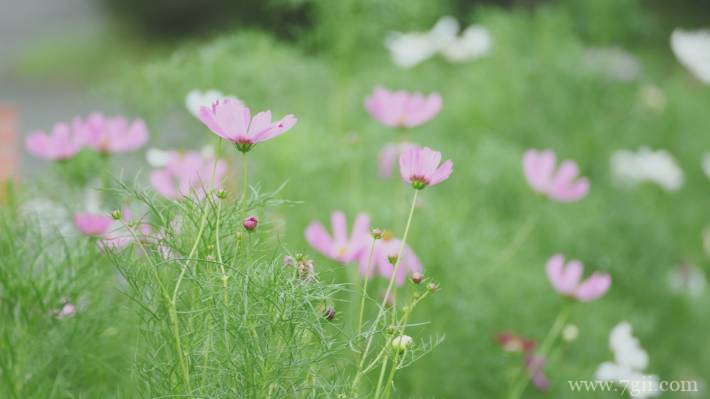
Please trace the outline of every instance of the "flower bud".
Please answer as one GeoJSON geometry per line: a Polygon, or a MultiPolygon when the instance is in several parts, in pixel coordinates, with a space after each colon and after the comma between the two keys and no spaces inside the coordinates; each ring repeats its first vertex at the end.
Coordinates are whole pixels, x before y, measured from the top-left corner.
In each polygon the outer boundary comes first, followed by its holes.
{"type": "Polygon", "coordinates": [[[383,233],[381,229],[376,228],[371,231],[372,237],[376,240],[381,239],[383,235],[383,233]]]}
{"type": "Polygon", "coordinates": [[[420,284],[424,277],[422,273],[418,272],[414,272],[411,276],[411,281],[415,284],[420,284]]]}
{"type": "Polygon", "coordinates": [[[336,315],[336,311],[333,306],[328,306],[324,311],[323,315],[328,321],[332,321],[335,317],[336,315]]]}
{"type": "Polygon", "coordinates": [[[396,337],[391,340],[391,348],[400,353],[403,353],[408,347],[412,345],[413,340],[410,336],[406,335],[402,335],[396,337]]]}
{"type": "Polygon", "coordinates": [[[220,188],[217,192],[216,195],[219,199],[225,199],[227,196],[227,191],[225,190],[220,188]]]}
{"type": "Polygon", "coordinates": [[[579,332],[579,330],[577,326],[573,324],[569,324],[564,327],[564,328],[562,332],[562,336],[563,340],[567,342],[571,342],[575,341],[578,336],[579,332]]]}
{"type": "Polygon", "coordinates": [[[432,293],[434,293],[439,290],[439,285],[436,283],[430,283],[427,285],[427,289],[432,293]]]}
{"type": "Polygon", "coordinates": [[[114,220],[118,220],[122,219],[123,215],[121,210],[120,209],[116,209],[111,212],[111,216],[113,219],[114,220]]]}
{"type": "Polygon", "coordinates": [[[246,230],[251,232],[252,231],[256,228],[258,223],[258,219],[254,216],[247,216],[243,221],[243,226],[246,230]]]}
{"type": "Polygon", "coordinates": [[[398,257],[395,255],[391,255],[387,257],[388,262],[392,265],[396,265],[398,257]]]}
{"type": "Polygon", "coordinates": [[[295,265],[295,259],[292,257],[288,255],[285,255],[283,259],[283,265],[287,267],[290,267],[295,265]]]}

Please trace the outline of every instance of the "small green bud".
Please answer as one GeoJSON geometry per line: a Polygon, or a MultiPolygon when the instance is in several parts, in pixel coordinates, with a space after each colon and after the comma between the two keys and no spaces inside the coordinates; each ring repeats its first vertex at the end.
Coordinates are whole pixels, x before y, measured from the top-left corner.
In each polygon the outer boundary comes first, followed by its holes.
{"type": "Polygon", "coordinates": [[[391,347],[396,351],[400,353],[405,352],[407,348],[411,346],[414,340],[409,336],[405,335],[394,337],[391,342],[391,347]]]}
{"type": "Polygon", "coordinates": [[[114,220],[118,220],[122,219],[123,215],[121,210],[120,209],[116,209],[111,212],[111,216],[114,220]]]}

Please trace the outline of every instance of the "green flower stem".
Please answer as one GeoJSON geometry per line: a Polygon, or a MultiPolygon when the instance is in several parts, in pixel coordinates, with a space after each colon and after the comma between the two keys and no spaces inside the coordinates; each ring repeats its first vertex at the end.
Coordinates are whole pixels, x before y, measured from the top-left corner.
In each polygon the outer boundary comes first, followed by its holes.
{"type": "Polygon", "coordinates": [[[365,276],[363,284],[359,314],[357,329],[357,337],[361,336],[364,314],[365,303],[367,295],[367,290],[370,272],[374,250],[377,239],[373,238],[373,240],[369,250],[365,276]]]}

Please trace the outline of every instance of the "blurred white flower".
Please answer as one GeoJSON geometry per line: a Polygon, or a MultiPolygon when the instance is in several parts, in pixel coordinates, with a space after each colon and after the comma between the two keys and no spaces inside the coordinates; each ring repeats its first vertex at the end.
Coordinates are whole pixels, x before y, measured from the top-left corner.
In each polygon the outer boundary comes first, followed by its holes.
{"type": "Polygon", "coordinates": [[[708,154],[705,154],[702,162],[702,167],[705,174],[709,179],[710,177],[710,153],[706,153],[708,154]]]}
{"type": "Polygon", "coordinates": [[[710,30],[687,31],[679,29],[675,29],[671,36],[671,46],[672,50],[679,62],[693,74],[697,78],[706,84],[710,84],[710,30]]]}
{"type": "Polygon", "coordinates": [[[572,342],[576,340],[579,334],[579,330],[577,326],[573,324],[568,324],[563,328],[562,333],[562,337],[564,341],[568,342],[572,342]]]}
{"type": "Polygon", "coordinates": [[[229,95],[225,95],[219,91],[213,89],[202,92],[202,91],[195,89],[188,93],[185,100],[185,104],[187,108],[195,117],[199,117],[200,108],[204,106],[207,107],[211,106],[214,102],[221,99],[228,98],[238,102],[241,102],[236,97],[229,95]]]}
{"type": "Polygon", "coordinates": [[[639,342],[632,334],[632,328],[628,322],[624,321],[613,328],[609,337],[609,345],[614,355],[614,362],[603,362],[597,369],[595,375],[597,380],[612,381],[622,384],[626,387],[631,397],[640,398],[654,397],[660,395],[658,376],[654,375],[644,375],[643,371],[648,365],[649,360],[648,355],[639,342]]]}
{"type": "Polygon", "coordinates": [[[149,165],[154,168],[160,168],[166,166],[170,158],[170,151],[161,150],[156,148],[150,148],[146,153],[146,159],[149,165]]]}
{"type": "Polygon", "coordinates": [[[654,85],[649,84],[642,86],[639,90],[639,96],[643,105],[650,109],[657,111],[662,111],[666,106],[667,100],[665,94],[662,89],[654,85]]]}
{"type": "Polygon", "coordinates": [[[492,46],[492,39],[487,29],[479,26],[472,25],[465,29],[460,37],[456,38],[440,50],[442,54],[449,62],[464,62],[485,56],[490,50],[492,46]]]}
{"type": "Polygon", "coordinates": [[[394,63],[398,66],[404,68],[411,68],[430,58],[440,52],[449,62],[462,62],[478,58],[486,54],[491,48],[492,40],[488,32],[485,28],[473,25],[466,28],[461,36],[457,36],[460,27],[456,19],[450,16],[444,16],[438,20],[434,27],[429,32],[411,32],[407,33],[393,32],[388,35],[385,40],[385,46],[390,52],[394,63]]]}
{"type": "Polygon", "coordinates": [[[704,293],[706,286],[706,280],[705,275],[702,270],[690,264],[684,263],[677,266],[669,272],[668,279],[668,283],[671,290],[680,294],[686,294],[695,297],[700,297],[704,293]]]}
{"type": "Polygon", "coordinates": [[[617,182],[623,185],[632,186],[636,185],[645,181],[650,181],[657,184],[666,190],[671,191],[675,191],[681,188],[684,178],[683,172],[672,157],[667,151],[663,150],[654,151],[646,147],[642,147],[636,152],[625,150],[619,150],[612,155],[610,163],[612,176],[617,182]]]}
{"type": "Polygon", "coordinates": [[[591,48],[587,49],[584,55],[584,64],[592,70],[614,80],[625,81],[632,81],[638,78],[641,73],[641,64],[638,58],[625,50],[618,47],[608,47],[606,48],[591,48]]]}

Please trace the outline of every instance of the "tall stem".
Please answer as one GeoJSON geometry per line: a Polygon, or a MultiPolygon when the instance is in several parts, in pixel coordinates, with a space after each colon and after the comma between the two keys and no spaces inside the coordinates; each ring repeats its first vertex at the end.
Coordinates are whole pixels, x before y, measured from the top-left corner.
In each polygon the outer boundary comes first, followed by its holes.
{"type": "Polygon", "coordinates": [[[351,391],[354,393],[363,373],[363,368],[365,363],[374,339],[375,331],[379,323],[386,311],[387,300],[393,288],[396,276],[404,249],[413,217],[415,207],[419,190],[415,190],[411,205],[410,210],[398,255],[394,266],[387,290],[375,320],[369,330],[367,343],[361,357],[353,382],[351,391]]]}
{"type": "Polygon", "coordinates": [[[242,203],[244,203],[247,197],[248,185],[248,167],[247,154],[246,152],[242,152],[243,158],[242,156],[243,162],[243,190],[241,200],[242,203]]]}
{"type": "Polygon", "coordinates": [[[365,301],[367,296],[367,290],[369,278],[371,270],[371,266],[374,249],[377,239],[373,237],[373,240],[370,247],[368,257],[367,263],[361,296],[361,301],[360,306],[358,323],[357,328],[357,337],[361,336],[362,330],[361,332],[363,322],[364,314],[365,301]]]}
{"type": "MultiPolygon", "coordinates": [[[[536,354],[539,358],[546,358],[564,326],[568,316],[570,304],[565,304],[560,311],[543,342],[536,354]]],[[[514,386],[509,399],[519,399],[522,395],[529,382],[529,377],[525,366],[523,366],[521,376],[518,382],[514,386]]]]}

